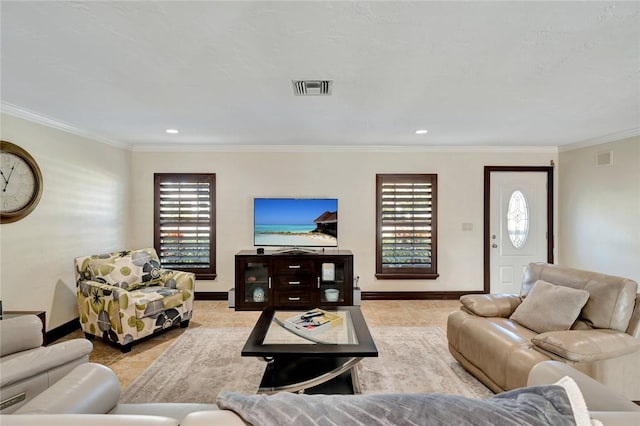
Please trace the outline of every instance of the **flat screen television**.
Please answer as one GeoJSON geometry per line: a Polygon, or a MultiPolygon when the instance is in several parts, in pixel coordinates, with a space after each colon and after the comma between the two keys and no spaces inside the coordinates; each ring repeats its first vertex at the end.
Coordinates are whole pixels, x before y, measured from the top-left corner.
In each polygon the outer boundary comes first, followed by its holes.
{"type": "Polygon", "coordinates": [[[254,198],[254,246],[263,246],[292,247],[338,247],[338,200],[334,198],[254,198]]]}

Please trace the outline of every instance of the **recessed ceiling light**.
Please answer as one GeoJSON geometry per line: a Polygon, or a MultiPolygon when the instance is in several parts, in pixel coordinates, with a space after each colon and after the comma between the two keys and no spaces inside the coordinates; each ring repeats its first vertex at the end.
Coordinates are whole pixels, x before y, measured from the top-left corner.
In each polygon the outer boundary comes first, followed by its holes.
{"type": "Polygon", "coordinates": [[[428,130],[424,129],[420,129],[422,130],[416,130],[416,132],[415,133],[419,135],[428,133],[428,130]]]}
{"type": "Polygon", "coordinates": [[[166,129],[165,132],[169,134],[177,134],[180,132],[176,129],[166,129]]]}

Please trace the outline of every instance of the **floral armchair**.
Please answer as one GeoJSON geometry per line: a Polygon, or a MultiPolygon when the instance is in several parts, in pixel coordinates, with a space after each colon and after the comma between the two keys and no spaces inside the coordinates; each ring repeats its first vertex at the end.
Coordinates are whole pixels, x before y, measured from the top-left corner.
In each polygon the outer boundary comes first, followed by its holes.
{"type": "Polygon", "coordinates": [[[133,342],[178,324],[182,327],[187,327],[192,315],[194,295],[195,276],[193,273],[161,268],[156,251],[152,248],[80,257],[74,259],[77,288],[77,302],[81,326],[88,339],[98,335],[105,340],[119,344],[123,352],[129,352],[133,342]]]}

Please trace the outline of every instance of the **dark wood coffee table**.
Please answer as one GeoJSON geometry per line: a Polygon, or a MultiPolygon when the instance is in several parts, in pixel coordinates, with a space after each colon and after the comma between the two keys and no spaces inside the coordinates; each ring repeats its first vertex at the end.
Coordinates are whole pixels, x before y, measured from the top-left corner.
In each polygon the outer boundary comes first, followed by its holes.
{"type": "Polygon", "coordinates": [[[378,351],[359,307],[349,306],[326,311],[342,316],[342,325],[313,334],[299,333],[284,326],[284,320],[306,311],[276,310],[269,308],[263,311],[241,352],[241,356],[251,356],[263,358],[268,362],[259,388],[259,393],[275,393],[280,391],[335,394],[361,393],[355,366],[363,357],[378,357],[378,351]]]}

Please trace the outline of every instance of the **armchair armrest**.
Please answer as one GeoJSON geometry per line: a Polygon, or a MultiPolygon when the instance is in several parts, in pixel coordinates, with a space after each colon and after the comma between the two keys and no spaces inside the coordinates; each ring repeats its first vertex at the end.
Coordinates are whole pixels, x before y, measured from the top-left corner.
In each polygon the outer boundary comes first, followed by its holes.
{"type": "Polygon", "coordinates": [[[513,313],[522,300],[518,295],[512,294],[475,294],[471,295],[465,295],[460,297],[460,301],[462,305],[462,309],[473,314],[484,317],[502,317],[507,318],[513,313]]]}
{"type": "Polygon", "coordinates": [[[194,288],[195,278],[195,273],[189,272],[162,268],[160,272],[161,272],[161,285],[165,287],[181,289],[184,293],[185,290],[192,292],[194,288]]]}
{"type": "Polygon", "coordinates": [[[114,372],[105,366],[92,363],[86,363],[75,368],[64,377],[17,410],[14,414],[106,414],[117,405],[121,391],[120,384],[114,372]]]}
{"type": "Polygon", "coordinates": [[[4,356],[18,352],[40,347],[43,343],[42,328],[42,322],[36,315],[25,315],[13,318],[5,319],[0,322],[0,356],[4,356]]]}
{"type": "Polygon", "coordinates": [[[128,291],[116,286],[92,280],[82,280],[78,282],[77,301],[81,327],[84,331],[94,335],[101,335],[104,330],[98,320],[98,315],[107,315],[110,327],[109,331],[111,340],[116,341],[120,338],[119,344],[127,344],[125,337],[127,332],[133,337],[137,336],[137,328],[135,308],[135,301],[130,296],[128,291]]]}
{"type": "Polygon", "coordinates": [[[546,332],[538,335],[531,339],[535,347],[552,353],[565,359],[575,362],[591,362],[618,357],[640,350],[640,340],[625,333],[609,329],[593,329],[591,330],[573,330],[546,332]]]}
{"type": "Polygon", "coordinates": [[[161,269],[161,285],[168,288],[177,289],[181,291],[182,300],[184,304],[185,315],[184,319],[188,321],[191,316],[193,306],[195,283],[195,273],[168,269],[161,269]]]}
{"type": "Polygon", "coordinates": [[[93,347],[92,343],[85,339],[74,339],[45,347],[40,347],[24,352],[18,356],[12,357],[7,360],[0,361],[2,368],[2,374],[0,378],[0,386],[4,387],[19,381],[45,372],[83,357],[87,358],[93,347]]]}

